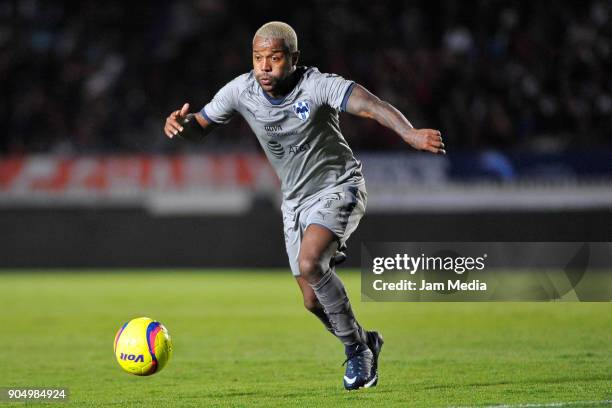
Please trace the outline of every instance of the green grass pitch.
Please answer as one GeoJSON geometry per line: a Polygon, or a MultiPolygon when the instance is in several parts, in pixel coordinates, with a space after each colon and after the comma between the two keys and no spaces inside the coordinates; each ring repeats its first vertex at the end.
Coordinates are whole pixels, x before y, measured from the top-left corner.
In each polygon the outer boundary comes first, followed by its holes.
{"type": "Polygon", "coordinates": [[[378,387],[349,393],[342,388],[343,348],[302,305],[298,287],[288,272],[211,270],[195,271],[109,271],[82,272],[45,272],[5,271],[0,274],[0,387],[69,387],[70,399],[64,406],[93,407],[206,407],[211,406],[372,407],[463,407],[501,405],[516,407],[612,406],[612,303],[360,303],[358,273],[341,270],[358,317],[365,327],[380,329],[386,340],[380,360],[380,379],[378,387]],[[173,358],[162,372],[151,377],[134,377],[121,371],[113,356],[113,338],[123,321],[146,315],[164,322],[172,336],[175,348],[173,358]]]}

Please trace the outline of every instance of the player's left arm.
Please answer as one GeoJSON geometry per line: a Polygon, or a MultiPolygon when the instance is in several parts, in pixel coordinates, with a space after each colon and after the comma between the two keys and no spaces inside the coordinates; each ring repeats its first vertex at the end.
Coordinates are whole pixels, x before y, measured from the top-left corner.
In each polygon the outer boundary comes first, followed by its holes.
{"type": "Polygon", "coordinates": [[[438,154],[446,154],[445,148],[440,131],[433,129],[415,129],[405,116],[401,112],[388,102],[383,101],[359,84],[355,84],[347,102],[346,108],[346,112],[362,117],[376,120],[380,124],[394,131],[407,143],[418,150],[423,150],[438,154]]]}

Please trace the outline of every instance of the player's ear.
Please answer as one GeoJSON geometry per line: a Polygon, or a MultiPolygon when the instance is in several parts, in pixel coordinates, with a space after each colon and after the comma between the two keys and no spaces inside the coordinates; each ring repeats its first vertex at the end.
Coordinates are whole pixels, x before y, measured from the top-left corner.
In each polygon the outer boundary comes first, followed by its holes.
{"type": "Polygon", "coordinates": [[[294,51],[296,52],[291,53],[291,60],[292,66],[296,67],[299,59],[300,52],[298,51],[294,51]]]}

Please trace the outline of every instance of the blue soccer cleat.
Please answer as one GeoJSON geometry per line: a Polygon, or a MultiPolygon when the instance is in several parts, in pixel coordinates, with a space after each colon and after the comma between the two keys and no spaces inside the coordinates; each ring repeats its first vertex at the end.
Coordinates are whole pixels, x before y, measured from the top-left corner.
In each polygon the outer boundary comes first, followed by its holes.
{"type": "Polygon", "coordinates": [[[347,357],[343,365],[346,364],[346,371],[343,378],[344,387],[348,390],[356,390],[363,387],[367,388],[371,386],[372,382],[371,373],[372,375],[372,365],[374,357],[372,352],[365,344],[357,344],[350,346],[346,346],[345,350],[347,357]]]}

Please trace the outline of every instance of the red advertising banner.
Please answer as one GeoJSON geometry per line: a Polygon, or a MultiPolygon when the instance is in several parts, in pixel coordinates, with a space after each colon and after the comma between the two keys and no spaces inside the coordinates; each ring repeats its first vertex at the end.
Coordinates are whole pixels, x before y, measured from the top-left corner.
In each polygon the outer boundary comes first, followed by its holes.
{"type": "Polygon", "coordinates": [[[265,157],[254,154],[245,155],[235,154],[225,155],[197,155],[155,156],[144,155],[126,156],[103,156],[63,157],[41,156],[11,157],[0,159],[0,195],[39,193],[60,194],[74,192],[101,194],[111,194],[115,192],[126,192],[194,190],[203,188],[278,189],[278,180],[265,157]]]}
{"type": "MultiPolygon", "coordinates": [[[[156,214],[187,213],[242,213],[249,210],[254,201],[263,198],[280,207],[279,180],[263,154],[225,154],[65,156],[36,155],[0,158],[0,207],[83,206],[116,205],[143,206],[156,214]]],[[[527,210],[609,208],[612,204],[612,183],[606,180],[595,183],[566,183],[504,181],[460,181],[451,179],[449,175],[450,162],[443,156],[360,154],[369,194],[368,212],[395,213],[418,211],[454,212],[458,211],[523,209],[527,210]]]]}

